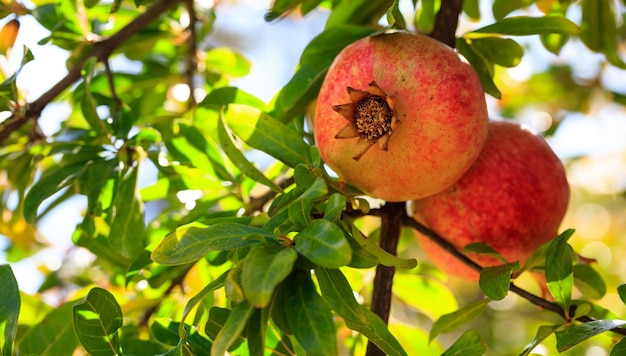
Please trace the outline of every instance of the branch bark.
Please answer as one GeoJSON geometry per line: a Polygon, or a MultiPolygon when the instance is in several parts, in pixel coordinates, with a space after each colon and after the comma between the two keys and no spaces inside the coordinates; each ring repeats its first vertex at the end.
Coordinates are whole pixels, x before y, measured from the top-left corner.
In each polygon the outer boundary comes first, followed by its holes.
{"type": "Polygon", "coordinates": [[[26,110],[22,115],[10,117],[0,125],[0,143],[10,136],[11,133],[17,130],[30,120],[37,120],[40,116],[44,108],[65,90],[81,78],[81,72],[87,59],[91,57],[95,57],[100,61],[107,60],[110,55],[122,44],[134,34],[138,32],[155,19],[170,8],[182,0],[157,0],[153,5],[116,33],[107,39],[93,44],[91,52],[75,64],[69,71],[67,75],[58,82],[50,89],[28,105],[26,110]]]}
{"type": "Polygon", "coordinates": [[[456,37],[456,30],[458,25],[458,21],[463,5],[463,0],[449,0],[441,2],[441,7],[437,15],[434,29],[430,36],[444,43],[453,48],[455,47],[456,37]]]}

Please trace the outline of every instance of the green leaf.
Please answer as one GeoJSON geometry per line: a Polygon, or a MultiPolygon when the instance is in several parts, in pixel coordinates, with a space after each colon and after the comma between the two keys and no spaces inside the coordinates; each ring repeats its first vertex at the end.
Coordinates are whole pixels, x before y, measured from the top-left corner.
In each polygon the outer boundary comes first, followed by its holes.
{"type": "Polygon", "coordinates": [[[527,356],[531,353],[534,348],[540,344],[547,338],[555,332],[562,325],[541,325],[538,329],[535,338],[532,343],[525,348],[519,356],[527,356]]]}
{"type": "Polygon", "coordinates": [[[18,346],[20,354],[31,355],[71,356],[79,343],[72,323],[74,302],[67,302],[48,313],[39,323],[28,330],[22,337],[19,342],[18,346]]]}
{"type": "Polygon", "coordinates": [[[474,242],[467,245],[463,248],[462,252],[470,252],[480,254],[484,254],[489,255],[499,260],[504,264],[508,263],[504,257],[494,249],[488,245],[483,243],[478,242],[474,242]]]}
{"type": "Polygon", "coordinates": [[[73,316],[74,328],[77,336],[82,345],[90,354],[95,356],[102,355],[121,354],[120,349],[118,330],[122,327],[122,310],[112,294],[104,289],[95,287],[91,289],[87,295],[83,300],[76,303],[73,307],[73,316]]]}
{"type": "Polygon", "coordinates": [[[298,164],[310,162],[310,155],[309,146],[305,143],[300,135],[285,125],[269,115],[263,113],[257,109],[249,106],[237,104],[229,104],[224,116],[225,121],[232,132],[249,145],[255,148],[267,153],[290,167],[296,167],[298,164]]]}
{"type": "Polygon", "coordinates": [[[601,299],[606,293],[606,285],[604,280],[600,274],[590,265],[585,263],[581,263],[573,266],[574,284],[582,294],[586,297],[594,299],[601,299]]]}
{"type": "Polygon", "coordinates": [[[247,301],[243,301],[235,306],[230,313],[224,325],[215,338],[211,351],[211,355],[223,355],[228,351],[230,347],[240,336],[244,330],[249,318],[251,317],[255,309],[247,301]]]}
{"type": "Polygon", "coordinates": [[[387,355],[407,355],[398,341],[389,331],[385,323],[376,315],[356,301],[352,290],[346,278],[340,270],[336,269],[316,268],[315,272],[323,298],[329,303],[331,307],[337,314],[343,318],[349,328],[358,332],[365,336],[383,351],[387,355]]]}
{"type": "Polygon", "coordinates": [[[219,140],[222,148],[228,157],[239,170],[246,176],[257,182],[265,185],[276,192],[282,192],[282,189],[276,185],[273,181],[268,178],[255,166],[247,159],[233,139],[233,138],[227,131],[224,124],[223,115],[220,115],[217,126],[219,140]]]}
{"type": "Polygon", "coordinates": [[[457,38],[456,43],[457,50],[465,57],[472,66],[478,75],[484,91],[495,98],[500,99],[502,95],[498,88],[496,86],[493,80],[493,64],[478,54],[468,43],[469,39],[463,38],[457,38]]]}
{"type": "Polygon", "coordinates": [[[440,334],[451,332],[472,321],[482,313],[490,301],[489,299],[483,299],[467,305],[454,312],[441,316],[433,325],[430,332],[429,339],[432,340],[440,334]]]}
{"type": "Polygon", "coordinates": [[[84,171],[85,164],[81,162],[80,164],[74,164],[67,166],[59,166],[53,167],[44,172],[39,180],[35,183],[26,196],[24,204],[24,217],[28,223],[34,223],[37,218],[37,209],[42,202],[60,190],[72,184],[77,177],[84,171]]]}
{"type": "Polygon", "coordinates": [[[347,265],[351,259],[352,251],[342,229],[336,224],[323,219],[313,221],[294,238],[296,251],[317,265],[330,268],[335,268],[347,265]]]}
{"type": "Polygon", "coordinates": [[[492,7],[492,10],[494,17],[497,21],[502,20],[505,16],[514,11],[518,9],[524,8],[529,6],[536,1],[532,0],[494,0],[492,7]]]}
{"type": "Polygon", "coordinates": [[[393,5],[393,0],[382,0],[378,1],[364,0],[353,0],[349,1],[341,1],[333,9],[326,23],[326,28],[348,24],[357,24],[372,25],[377,23],[378,21],[387,11],[393,5]]]}
{"type": "Polygon", "coordinates": [[[346,202],[345,198],[342,194],[338,193],[332,193],[328,198],[325,208],[324,215],[324,219],[331,221],[337,221],[346,207],[346,202]]]}
{"type": "Polygon", "coordinates": [[[617,32],[616,15],[612,5],[612,1],[606,0],[581,0],[582,18],[580,34],[580,39],[591,49],[595,51],[604,53],[608,62],[620,68],[625,69],[626,65],[620,57],[617,51],[617,42],[618,36],[617,32]]]}
{"type": "Polygon", "coordinates": [[[392,6],[387,10],[386,17],[389,24],[389,28],[406,30],[406,22],[399,8],[399,0],[394,0],[392,6]]]}
{"type": "Polygon", "coordinates": [[[473,330],[467,330],[441,355],[444,356],[480,356],[486,353],[487,349],[486,343],[484,341],[481,334],[477,331],[473,330]]]}
{"type": "Polygon", "coordinates": [[[540,38],[543,45],[547,50],[556,55],[559,55],[561,50],[564,46],[569,40],[570,36],[569,35],[553,34],[541,34],[540,38]]]}
{"type": "Polygon", "coordinates": [[[263,101],[257,97],[237,87],[222,87],[213,89],[210,93],[206,95],[202,101],[198,103],[198,107],[219,111],[225,106],[232,103],[239,104],[243,104],[261,109],[266,105],[263,101]]]}
{"type": "Polygon", "coordinates": [[[224,286],[224,283],[230,270],[228,270],[222,274],[217,278],[208,284],[197,294],[192,297],[186,304],[181,317],[181,327],[179,330],[179,336],[182,338],[184,334],[183,326],[186,319],[196,305],[198,305],[207,295],[224,286]]]}
{"type": "Polygon", "coordinates": [[[626,353],[626,337],[622,337],[619,341],[615,343],[611,351],[610,356],[616,356],[625,355],[626,353]]]}
{"type": "Polygon", "coordinates": [[[235,77],[240,77],[245,76],[249,73],[251,65],[249,61],[242,55],[231,48],[223,47],[214,48],[206,52],[205,62],[204,62],[207,71],[220,73],[235,77]]]}
{"type": "Polygon", "coordinates": [[[621,284],[617,287],[617,291],[620,298],[625,305],[626,303],[626,284],[621,284]]]}
{"type": "Polygon", "coordinates": [[[480,20],[481,16],[479,2],[479,0],[465,0],[463,3],[463,12],[472,20],[476,21],[480,20]]]}
{"type": "Polygon", "coordinates": [[[514,40],[509,38],[493,37],[483,37],[479,38],[471,39],[470,44],[475,51],[484,58],[491,62],[504,67],[514,67],[519,64],[524,53],[523,48],[514,40]]]}
{"type": "Polygon", "coordinates": [[[91,91],[92,81],[96,65],[98,61],[94,56],[86,60],[83,69],[83,76],[84,82],[82,94],[80,97],[80,105],[83,116],[93,131],[94,131],[98,134],[103,134],[106,130],[104,123],[99,116],[96,109],[96,103],[91,91]]]}
{"type": "Polygon", "coordinates": [[[551,242],[546,253],[546,266],[545,264],[547,285],[549,290],[556,302],[560,304],[565,312],[568,313],[571,300],[573,284],[573,270],[572,266],[573,262],[572,257],[570,252],[571,248],[567,242],[574,232],[574,230],[570,229],[561,234],[551,242]]]}
{"type": "Polygon", "coordinates": [[[19,95],[16,83],[18,76],[25,64],[26,64],[34,59],[32,52],[28,47],[24,46],[24,54],[20,65],[12,75],[4,80],[0,85],[0,111],[9,111],[12,109],[11,102],[17,103],[19,100],[19,95]]]}
{"type": "Polygon", "coordinates": [[[134,258],[145,246],[144,206],[137,188],[138,176],[138,169],[132,167],[130,172],[127,176],[120,178],[112,207],[114,214],[113,220],[110,228],[109,239],[111,247],[121,255],[129,259],[134,258]]]}
{"type": "Polygon", "coordinates": [[[152,251],[152,260],[163,265],[177,265],[194,262],[203,257],[210,251],[235,249],[250,244],[256,243],[258,241],[246,238],[251,235],[259,235],[273,239],[273,235],[261,229],[241,224],[233,223],[220,223],[207,227],[198,223],[193,223],[177,228],[175,232],[170,234],[152,251]]]}
{"type": "Polygon", "coordinates": [[[374,32],[370,27],[343,25],[327,29],[311,40],[302,53],[298,69],[292,78],[280,91],[277,95],[274,106],[270,114],[280,121],[284,122],[303,112],[310,103],[316,98],[327,71],[334,59],[342,49],[349,44],[374,32]]]}
{"type": "Polygon", "coordinates": [[[520,269],[518,261],[513,263],[505,264],[496,266],[486,267],[481,270],[479,280],[479,286],[488,298],[495,300],[501,300],[507,295],[510,285],[512,272],[518,272],[520,269]]]}
{"type": "Polygon", "coordinates": [[[0,265],[0,299],[3,303],[0,303],[0,336],[0,350],[2,355],[12,355],[12,351],[16,336],[18,323],[18,318],[20,310],[20,299],[19,288],[17,282],[10,266],[8,265],[0,265]]]}
{"type": "Polygon", "coordinates": [[[363,235],[348,217],[341,221],[344,227],[351,232],[351,237],[368,253],[376,257],[379,263],[385,266],[392,267],[396,267],[406,269],[414,268],[417,264],[417,260],[413,258],[411,259],[403,259],[389,253],[383,249],[374,241],[363,235]]]}
{"type": "Polygon", "coordinates": [[[335,355],[338,353],[337,348],[337,334],[330,310],[324,300],[319,296],[308,272],[301,271],[285,282],[292,288],[292,291],[286,299],[283,307],[286,308],[286,315],[290,328],[293,332],[295,337],[309,355],[335,355]]]}
{"type": "Polygon", "coordinates": [[[311,221],[311,215],[312,201],[309,199],[297,199],[288,206],[288,210],[289,220],[297,227],[301,228],[307,226],[311,221]]]}
{"type": "Polygon", "coordinates": [[[558,352],[563,352],[582,342],[589,338],[610,330],[616,328],[626,325],[626,321],[622,320],[594,320],[594,321],[582,323],[577,325],[576,324],[572,324],[563,329],[556,331],[557,346],[558,352]]]}
{"type": "Polygon", "coordinates": [[[419,30],[424,33],[431,33],[434,29],[435,20],[438,11],[440,7],[438,7],[435,0],[422,0],[419,7],[417,8],[415,22],[416,20],[416,25],[419,30]]]}
{"type": "Polygon", "coordinates": [[[294,10],[299,4],[303,2],[303,0],[277,0],[273,2],[273,3],[269,11],[264,16],[265,21],[269,22],[273,21],[277,19],[282,15],[291,10],[294,10]]]}
{"type": "Polygon", "coordinates": [[[473,32],[474,34],[491,33],[518,36],[525,36],[529,35],[554,33],[570,35],[577,35],[579,32],[579,27],[574,23],[565,17],[559,16],[529,17],[523,16],[505,18],[492,24],[475,30],[471,33],[465,35],[465,37],[471,37],[473,32]]]}
{"type": "Polygon", "coordinates": [[[247,300],[254,306],[258,308],[262,308],[268,305],[272,298],[276,286],[286,278],[291,272],[298,255],[294,249],[277,246],[254,246],[247,255],[244,261],[242,273],[242,286],[247,300]]]}

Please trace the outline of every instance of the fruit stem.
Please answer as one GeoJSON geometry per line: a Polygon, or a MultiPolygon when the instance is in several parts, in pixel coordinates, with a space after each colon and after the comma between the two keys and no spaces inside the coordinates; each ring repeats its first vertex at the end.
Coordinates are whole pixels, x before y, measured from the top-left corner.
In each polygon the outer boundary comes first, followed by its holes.
{"type": "MultiPolygon", "coordinates": [[[[380,243],[380,247],[391,254],[396,255],[401,231],[406,213],[406,203],[386,203],[380,210],[381,224],[380,243]]],[[[389,317],[392,295],[393,278],[395,271],[395,267],[388,267],[378,264],[376,268],[376,274],[374,280],[371,307],[372,312],[376,313],[387,325],[389,317]]],[[[381,356],[386,355],[376,345],[369,341],[367,347],[366,356],[381,356]]]]}

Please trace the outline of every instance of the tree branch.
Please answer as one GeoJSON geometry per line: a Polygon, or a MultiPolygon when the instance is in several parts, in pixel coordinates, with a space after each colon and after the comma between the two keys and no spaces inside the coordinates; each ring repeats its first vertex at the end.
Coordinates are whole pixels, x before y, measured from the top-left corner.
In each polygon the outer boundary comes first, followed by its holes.
{"type": "MultiPolygon", "coordinates": [[[[401,230],[403,223],[403,217],[406,216],[406,203],[386,203],[381,210],[381,222],[380,247],[391,254],[396,255],[401,230]]],[[[376,272],[373,285],[373,292],[371,306],[371,310],[381,318],[386,324],[389,318],[392,296],[393,279],[395,272],[395,268],[385,266],[378,264],[376,268],[376,272]]],[[[367,347],[366,356],[385,356],[384,352],[369,340],[367,347]]]]}
{"type": "Polygon", "coordinates": [[[433,32],[429,35],[433,38],[448,45],[453,48],[455,47],[456,37],[456,28],[457,30],[459,16],[462,10],[463,4],[463,0],[448,0],[444,1],[441,1],[441,6],[436,18],[435,26],[433,32]]]}
{"type": "Polygon", "coordinates": [[[138,32],[155,19],[174,5],[183,0],[157,0],[153,5],[116,33],[107,39],[93,44],[91,51],[88,55],[81,59],[69,70],[68,74],[40,97],[28,105],[26,111],[21,115],[15,117],[15,114],[0,125],[0,143],[10,136],[10,134],[20,128],[30,120],[37,120],[40,116],[43,109],[66,89],[81,78],[81,72],[87,59],[91,57],[95,57],[100,61],[106,60],[113,52],[118,47],[134,34],[138,32]]]}

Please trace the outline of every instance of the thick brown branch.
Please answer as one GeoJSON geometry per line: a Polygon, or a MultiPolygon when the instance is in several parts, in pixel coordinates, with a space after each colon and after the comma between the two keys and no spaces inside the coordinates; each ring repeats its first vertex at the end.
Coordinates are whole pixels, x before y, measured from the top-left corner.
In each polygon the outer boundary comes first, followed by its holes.
{"type": "Polygon", "coordinates": [[[24,115],[14,116],[6,120],[0,127],[0,142],[4,141],[13,132],[18,129],[30,120],[37,120],[45,107],[65,90],[81,78],[81,72],[86,60],[91,57],[95,57],[102,61],[107,59],[115,49],[144,27],[181,0],[158,0],[143,13],[138,16],[119,31],[107,39],[93,44],[91,53],[80,60],[69,70],[68,74],[40,97],[28,105],[24,115]]]}
{"type": "MultiPolygon", "coordinates": [[[[391,254],[396,255],[401,229],[403,225],[403,217],[406,216],[406,203],[387,203],[381,210],[381,224],[380,247],[391,254]]],[[[372,300],[371,305],[371,310],[381,318],[386,323],[388,322],[392,297],[392,287],[395,268],[391,267],[387,267],[379,264],[376,269],[376,274],[374,279],[372,300]]],[[[385,355],[374,343],[369,342],[367,348],[366,356],[385,355]]]]}
{"type": "Polygon", "coordinates": [[[440,9],[436,17],[435,27],[430,36],[444,43],[453,48],[455,47],[456,37],[456,28],[457,30],[459,16],[462,10],[463,4],[463,0],[449,0],[445,1],[442,1],[440,9]]]}

